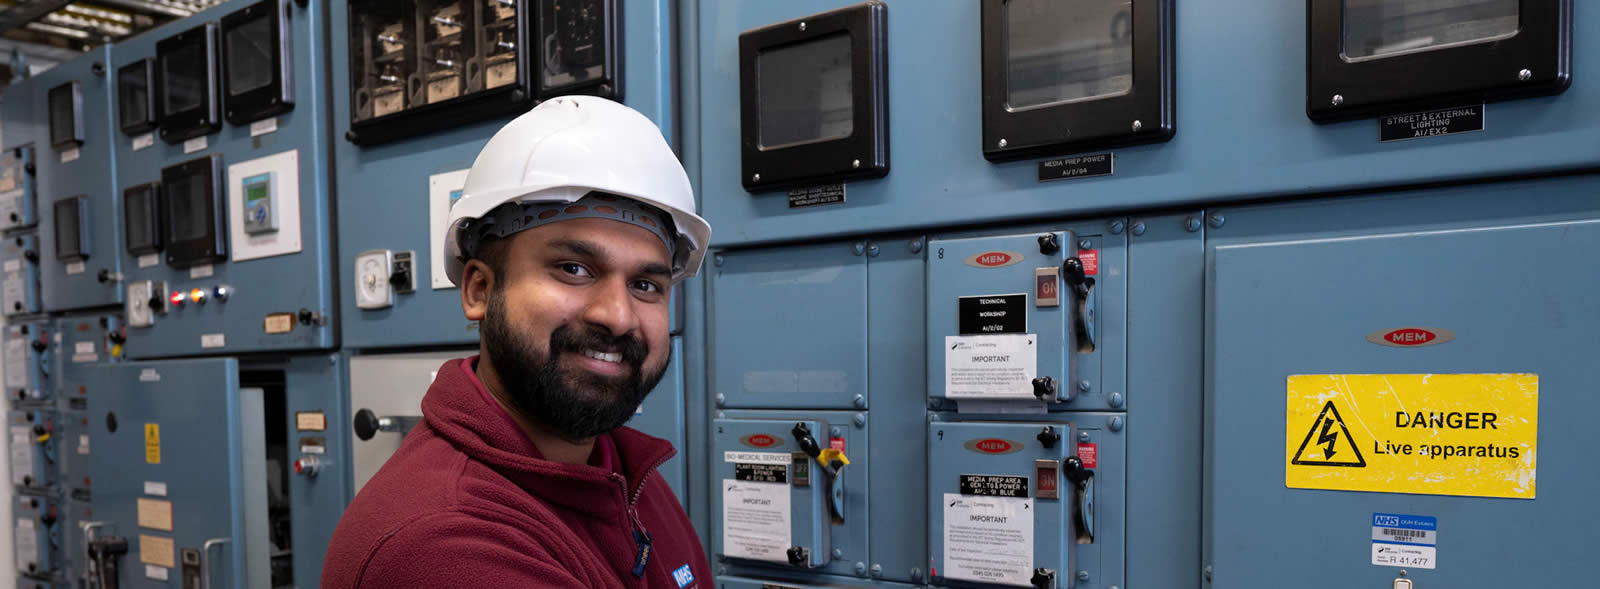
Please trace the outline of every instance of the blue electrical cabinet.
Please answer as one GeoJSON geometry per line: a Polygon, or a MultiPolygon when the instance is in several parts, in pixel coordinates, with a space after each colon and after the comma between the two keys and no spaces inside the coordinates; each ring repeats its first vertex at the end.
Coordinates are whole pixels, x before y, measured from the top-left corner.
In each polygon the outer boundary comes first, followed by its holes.
{"type": "Polygon", "coordinates": [[[117,287],[126,293],[127,356],[135,359],[293,350],[330,350],[337,345],[335,312],[327,87],[327,5],[278,0],[226,2],[122,42],[112,49],[109,63],[120,81],[112,95],[120,109],[115,133],[119,212],[114,224],[129,233],[103,252],[121,258],[126,278],[117,287]],[[192,82],[219,110],[199,118],[162,116],[155,125],[139,107],[161,95],[174,76],[152,76],[166,51],[200,51],[216,64],[216,72],[184,72],[184,83],[192,82]],[[220,39],[261,47],[261,52],[226,52],[220,39]]]}
{"type": "Polygon", "coordinates": [[[36,314],[42,310],[40,304],[39,252],[37,235],[32,233],[10,235],[4,238],[4,249],[0,253],[0,264],[4,264],[3,283],[0,283],[0,308],[5,316],[36,314]]]}
{"type": "Polygon", "coordinates": [[[27,587],[39,582],[51,587],[63,580],[62,555],[61,544],[63,536],[61,528],[66,525],[58,501],[53,497],[38,495],[17,495],[12,506],[14,530],[13,544],[19,587],[27,587]]]}
{"type": "MultiPolygon", "coordinates": [[[[35,153],[32,144],[0,150],[0,230],[8,231],[35,227],[37,223],[37,198],[35,153]]],[[[4,112],[4,98],[0,98],[0,113],[4,112]]],[[[13,129],[8,126],[4,130],[9,132],[13,129]]],[[[8,123],[0,122],[2,126],[8,123]]]]}
{"type": "Polygon", "coordinates": [[[677,451],[676,455],[655,469],[672,490],[681,504],[687,505],[691,489],[685,486],[687,474],[685,425],[686,415],[683,365],[684,365],[682,338],[673,336],[670,343],[671,357],[665,373],[658,385],[648,394],[626,426],[668,441],[677,451]]]}
{"type": "Polygon", "coordinates": [[[95,521],[91,503],[87,500],[69,496],[60,502],[61,521],[58,525],[61,529],[62,544],[59,548],[60,555],[66,579],[64,585],[71,587],[86,587],[88,583],[88,553],[87,534],[94,532],[85,528],[94,526],[95,521]]]}
{"type": "Polygon", "coordinates": [[[25,87],[36,95],[36,112],[48,122],[35,144],[43,308],[48,311],[65,311],[118,304],[124,300],[120,281],[123,269],[119,248],[123,237],[121,200],[116,195],[117,171],[112,118],[112,82],[107,72],[112,48],[109,43],[27,79],[25,87]]]}
{"type": "Polygon", "coordinates": [[[113,314],[83,314],[59,317],[54,323],[54,333],[60,337],[53,345],[53,354],[57,361],[57,405],[59,416],[57,443],[62,492],[75,501],[85,502],[90,501],[92,477],[90,453],[91,448],[88,415],[90,401],[98,397],[101,391],[91,391],[86,369],[90,366],[120,361],[123,330],[120,316],[113,314]]]}
{"type": "Polygon", "coordinates": [[[91,464],[97,483],[92,497],[96,521],[106,522],[93,532],[90,542],[127,542],[127,553],[118,557],[121,587],[180,587],[205,578],[215,586],[315,586],[329,538],[347,499],[348,469],[343,461],[344,443],[332,428],[346,419],[339,393],[345,385],[344,362],[336,355],[270,359],[219,358],[98,364],[86,367],[88,387],[99,392],[89,406],[91,464]]]}
{"type": "Polygon", "coordinates": [[[1600,316],[1589,252],[1600,246],[1600,210],[1594,205],[1595,175],[1389,192],[1365,197],[1218,209],[1226,224],[1209,233],[1206,250],[1206,571],[1217,587],[1274,585],[1292,577],[1297,587],[1586,585],[1587,542],[1600,520],[1589,491],[1600,486],[1600,472],[1592,467],[1588,416],[1600,411],[1600,399],[1589,393],[1594,335],[1600,316]],[[1508,559],[1507,550],[1521,545],[1539,548],[1508,559]]]}
{"type": "Polygon", "coordinates": [[[48,402],[56,397],[56,382],[52,375],[55,371],[49,333],[52,324],[44,321],[16,321],[6,327],[4,337],[5,344],[4,353],[5,363],[6,397],[14,403],[27,403],[48,402]]]}
{"type": "Polygon", "coordinates": [[[11,483],[28,493],[53,494],[57,492],[59,473],[58,414],[51,407],[14,407],[8,414],[8,440],[10,455],[11,483]]]}
{"type": "MultiPolygon", "coordinates": [[[[478,326],[461,315],[459,291],[446,277],[442,248],[448,214],[479,151],[501,126],[539,101],[564,92],[611,95],[655,122],[669,143],[676,144],[676,45],[674,3],[664,0],[615,0],[616,11],[586,10],[577,22],[598,38],[585,54],[613,56],[615,68],[576,86],[560,84],[564,59],[548,52],[562,49],[553,32],[520,36],[537,44],[527,51],[528,76],[501,77],[493,67],[476,76],[477,58],[467,59],[465,89],[449,73],[464,60],[438,57],[460,49],[450,46],[461,30],[505,31],[506,19],[520,19],[517,26],[562,27],[553,14],[537,14],[558,4],[548,1],[489,3],[455,2],[380,3],[343,0],[330,3],[331,28],[339,40],[331,46],[333,127],[341,138],[334,143],[341,283],[340,319],[344,346],[365,349],[476,344],[478,326]],[[614,17],[615,28],[599,24],[614,17]],[[407,15],[415,15],[418,25],[408,24],[407,15]],[[489,112],[495,116],[474,116],[473,111],[489,112]]],[[[498,38],[494,46],[514,51],[523,40],[498,38]]],[[[683,323],[674,303],[674,334],[683,323]]]]}

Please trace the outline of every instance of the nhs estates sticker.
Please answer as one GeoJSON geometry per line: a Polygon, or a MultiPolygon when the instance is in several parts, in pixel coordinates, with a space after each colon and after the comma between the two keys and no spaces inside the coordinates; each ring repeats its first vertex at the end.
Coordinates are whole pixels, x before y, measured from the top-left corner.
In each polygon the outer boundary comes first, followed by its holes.
{"type": "Polygon", "coordinates": [[[1372,565],[1430,569],[1436,569],[1437,519],[1430,516],[1374,513],[1372,519],[1372,565]]]}
{"type": "Polygon", "coordinates": [[[1538,375],[1532,374],[1334,374],[1288,376],[1286,402],[1285,483],[1289,488],[1535,499],[1538,411],[1538,375]]]}

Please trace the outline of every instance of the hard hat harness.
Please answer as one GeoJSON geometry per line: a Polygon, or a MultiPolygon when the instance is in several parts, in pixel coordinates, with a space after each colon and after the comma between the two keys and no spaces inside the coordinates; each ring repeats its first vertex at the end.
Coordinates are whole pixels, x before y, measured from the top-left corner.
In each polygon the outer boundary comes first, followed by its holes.
{"type": "Polygon", "coordinates": [[[461,219],[458,237],[463,262],[477,256],[479,247],[490,238],[505,238],[528,229],[557,222],[585,218],[608,219],[628,223],[645,229],[661,239],[673,260],[674,272],[678,271],[677,234],[670,215],[654,207],[626,197],[598,192],[591,192],[574,202],[509,202],[496,207],[480,219],[461,219]]]}

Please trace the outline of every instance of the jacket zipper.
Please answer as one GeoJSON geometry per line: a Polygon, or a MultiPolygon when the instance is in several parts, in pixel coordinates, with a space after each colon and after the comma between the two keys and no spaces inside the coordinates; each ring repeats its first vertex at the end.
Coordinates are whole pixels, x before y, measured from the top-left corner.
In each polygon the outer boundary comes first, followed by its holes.
{"type": "MultiPolygon", "coordinates": [[[[636,509],[637,502],[650,478],[655,474],[657,468],[666,461],[662,460],[649,468],[626,503],[626,509],[633,527],[632,533],[636,546],[635,562],[631,573],[637,578],[643,578],[652,550],[652,540],[636,509]]],[[[627,482],[625,478],[615,473],[608,475],[622,485],[625,491],[627,482]]]]}

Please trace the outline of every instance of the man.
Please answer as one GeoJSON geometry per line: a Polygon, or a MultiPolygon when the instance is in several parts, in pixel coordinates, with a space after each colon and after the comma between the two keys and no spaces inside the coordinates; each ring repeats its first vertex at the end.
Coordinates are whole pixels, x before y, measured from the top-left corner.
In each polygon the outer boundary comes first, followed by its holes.
{"type": "Polygon", "coordinates": [[[640,114],[615,102],[593,97],[563,97],[543,103],[504,126],[481,151],[452,210],[444,251],[449,279],[459,287],[464,315],[481,323],[479,355],[444,364],[422,402],[423,419],[344,512],[324,562],[323,587],[340,589],[410,587],[710,588],[711,576],[696,532],[656,468],[675,453],[669,443],[622,426],[661,378],[669,362],[669,297],[673,283],[698,272],[711,229],[696,215],[688,177],[654,125],[640,114]]]}

